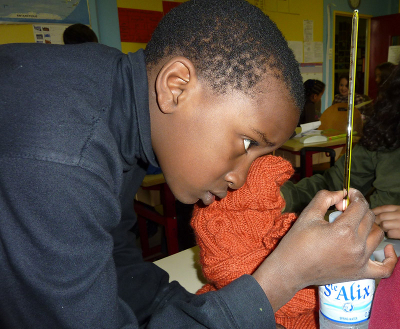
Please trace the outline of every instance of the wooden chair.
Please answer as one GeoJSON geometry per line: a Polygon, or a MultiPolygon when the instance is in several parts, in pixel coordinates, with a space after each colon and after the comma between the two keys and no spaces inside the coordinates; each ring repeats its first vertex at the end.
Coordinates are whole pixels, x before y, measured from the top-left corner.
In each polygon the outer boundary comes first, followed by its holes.
{"type": "Polygon", "coordinates": [[[161,206],[156,204],[149,204],[136,199],[134,201],[134,207],[138,220],[139,232],[143,258],[151,261],[179,252],[178,236],[177,229],[177,221],[175,207],[175,198],[169,188],[165,181],[163,174],[159,174],[155,175],[146,175],[140,187],[144,190],[160,191],[160,200],[161,206]],[[164,227],[167,246],[167,255],[162,254],[162,245],[160,244],[154,247],[150,247],[146,220],[152,221],[164,227]]]}
{"type": "MultiPolygon", "coordinates": [[[[327,108],[322,114],[320,118],[321,126],[317,129],[322,130],[326,130],[331,129],[344,132],[343,133],[347,132],[348,110],[348,103],[337,103],[327,108]]],[[[359,110],[355,106],[353,113],[353,131],[357,132],[358,137],[362,134],[362,126],[363,126],[361,114],[359,110]]]]}

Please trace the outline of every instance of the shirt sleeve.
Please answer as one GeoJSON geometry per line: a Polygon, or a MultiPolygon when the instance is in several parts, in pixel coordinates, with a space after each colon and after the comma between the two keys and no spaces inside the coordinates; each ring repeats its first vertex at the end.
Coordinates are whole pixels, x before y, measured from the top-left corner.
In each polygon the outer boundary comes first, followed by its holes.
{"type": "Polygon", "coordinates": [[[41,160],[14,158],[1,161],[0,182],[1,197],[0,202],[0,257],[1,261],[0,274],[0,319],[3,327],[12,328],[138,328],[140,324],[152,328],[175,328],[179,327],[200,328],[247,328],[272,327],[275,322],[271,307],[262,289],[251,276],[245,276],[218,292],[197,296],[189,293],[176,282],[169,283],[168,274],[154,264],[143,262],[137,248],[127,242],[119,251],[130,255],[119,260],[119,270],[113,257],[114,240],[109,232],[119,223],[120,211],[118,196],[110,192],[111,187],[97,175],[79,167],[41,160]],[[132,305],[130,298],[120,296],[117,277],[122,268],[124,279],[119,284],[133,285],[127,292],[134,294],[132,305]],[[133,261],[124,267],[124,260],[133,261]]]}
{"type": "Polygon", "coordinates": [[[178,300],[171,302],[153,315],[149,324],[148,328],[175,328],[179,327],[196,328],[235,328],[239,329],[264,328],[275,328],[276,324],[274,314],[270,305],[266,300],[265,294],[259,285],[253,277],[249,275],[243,275],[228,285],[219,290],[198,295],[190,301],[178,300]]]}

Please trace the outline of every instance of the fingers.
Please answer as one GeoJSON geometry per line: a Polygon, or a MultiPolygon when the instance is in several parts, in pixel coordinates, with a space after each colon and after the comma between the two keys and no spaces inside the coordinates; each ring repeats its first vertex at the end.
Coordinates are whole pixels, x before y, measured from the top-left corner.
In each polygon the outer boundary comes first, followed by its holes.
{"type": "MultiPolygon", "coordinates": [[[[350,226],[357,230],[360,236],[365,238],[368,234],[374,222],[375,217],[373,213],[369,210],[369,206],[367,202],[359,190],[351,189],[350,188],[349,193],[350,204],[341,216],[335,221],[335,225],[343,225],[350,226]]],[[[341,201],[340,203],[336,205],[339,210],[341,201]]]]}
{"type": "Polygon", "coordinates": [[[376,215],[375,222],[386,232],[388,237],[398,239],[400,238],[400,206],[394,205],[386,205],[380,207],[374,208],[373,211],[376,215]]]}
{"type": "Polygon", "coordinates": [[[378,213],[374,211],[376,208],[373,211],[376,216],[376,223],[379,224],[383,222],[384,221],[394,221],[397,219],[399,222],[400,220],[400,211],[382,212],[378,213]]]}
{"type": "Polygon", "coordinates": [[[373,211],[376,216],[376,222],[378,225],[383,221],[388,220],[392,220],[398,218],[400,219],[400,208],[399,206],[391,205],[385,205],[383,206],[377,207],[373,209],[373,211]]]}
{"type": "Polygon", "coordinates": [[[386,278],[390,276],[394,269],[396,265],[398,259],[397,258],[393,245],[387,244],[384,249],[385,258],[383,262],[378,262],[370,260],[369,263],[368,274],[367,272],[368,277],[373,278],[386,278]]]}
{"type": "Polygon", "coordinates": [[[393,230],[388,230],[387,232],[385,231],[387,235],[388,238],[393,239],[400,239],[400,229],[391,229],[393,230]]]}
{"type": "Polygon", "coordinates": [[[320,219],[324,217],[328,209],[332,206],[339,203],[343,200],[343,191],[338,191],[332,192],[324,190],[320,190],[316,195],[309,204],[304,210],[303,213],[307,213],[309,216],[311,213],[313,218],[320,219]]]}
{"type": "Polygon", "coordinates": [[[396,220],[396,218],[393,219],[392,218],[388,219],[380,220],[380,224],[379,226],[386,232],[390,231],[388,230],[400,229],[400,220],[396,220]]]}
{"type": "MultiPolygon", "coordinates": [[[[385,232],[387,233],[387,237],[390,238],[396,239],[400,239],[400,218],[392,218],[388,220],[379,218],[381,219],[375,220],[375,222],[379,223],[380,228],[385,232]]],[[[384,213],[379,216],[382,216],[388,213],[384,213]]]]}
{"type": "Polygon", "coordinates": [[[372,210],[376,216],[377,216],[383,213],[389,213],[391,212],[400,211],[400,206],[396,205],[385,205],[377,207],[372,210]]]}

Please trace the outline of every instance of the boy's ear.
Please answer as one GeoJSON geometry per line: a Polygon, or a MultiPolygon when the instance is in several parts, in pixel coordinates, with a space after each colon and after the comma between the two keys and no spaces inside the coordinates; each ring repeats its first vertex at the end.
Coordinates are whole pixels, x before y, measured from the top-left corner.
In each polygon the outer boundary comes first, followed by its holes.
{"type": "Polygon", "coordinates": [[[195,85],[196,80],[196,75],[194,67],[191,61],[184,57],[174,57],[165,64],[160,71],[156,79],[156,90],[157,100],[160,110],[165,113],[172,113],[177,108],[179,104],[189,96],[188,93],[191,87],[195,85]]]}

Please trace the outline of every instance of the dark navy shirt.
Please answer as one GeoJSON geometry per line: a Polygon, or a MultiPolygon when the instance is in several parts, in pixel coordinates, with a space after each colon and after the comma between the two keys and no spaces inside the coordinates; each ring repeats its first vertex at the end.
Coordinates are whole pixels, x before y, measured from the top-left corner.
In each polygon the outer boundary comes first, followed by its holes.
{"type": "Polygon", "coordinates": [[[205,327],[214,328],[275,328],[275,322],[271,307],[262,289],[251,276],[245,275],[219,291],[196,296],[187,292],[176,282],[169,283],[168,274],[153,264],[144,262],[130,229],[135,222],[132,201],[149,165],[158,166],[151,145],[147,76],[143,51],[126,55],[115,49],[92,43],[76,45],[17,44],[0,46],[0,328],[136,328],[140,327],[157,328],[205,327]]]}

